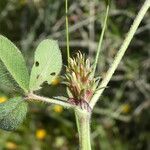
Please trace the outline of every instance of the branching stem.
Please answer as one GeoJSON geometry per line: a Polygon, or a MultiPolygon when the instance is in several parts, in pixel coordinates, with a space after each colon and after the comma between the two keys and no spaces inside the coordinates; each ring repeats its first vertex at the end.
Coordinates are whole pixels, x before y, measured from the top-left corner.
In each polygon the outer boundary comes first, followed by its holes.
{"type": "Polygon", "coordinates": [[[48,98],[41,96],[31,93],[29,95],[28,93],[27,99],[31,100],[35,100],[48,103],[51,104],[55,104],[60,105],[67,108],[73,108],[73,106],[67,102],[62,101],[53,99],[52,98],[48,98]]]}
{"type": "MultiPolygon", "coordinates": [[[[125,39],[116,56],[112,64],[106,74],[106,75],[102,81],[99,87],[99,88],[104,87],[106,87],[110,80],[113,74],[117,68],[121,60],[124,55],[124,54],[128,47],[138,27],[147,11],[150,6],[150,0],[146,0],[139,12],[132,25],[125,39]]],[[[90,104],[91,108],[93,108],[100,97],[104,90],[104,88],[96,92],[92,99],[90,104]]]]}

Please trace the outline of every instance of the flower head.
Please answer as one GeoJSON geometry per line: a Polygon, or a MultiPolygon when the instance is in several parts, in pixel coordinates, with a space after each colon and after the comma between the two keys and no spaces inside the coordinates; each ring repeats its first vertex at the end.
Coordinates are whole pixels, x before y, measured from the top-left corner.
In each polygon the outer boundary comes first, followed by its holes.
{"type": "Polygon", "coordinates": [[[17,144],[13,142],[10,142],[10,141],[6,143],[6,148],[9,150],[16,150],[17,148],[17,144]]]}
{"type": "Polygon", "coordinates": [[[0,103],[3,103],[7,101],[7,97],[6,96],[2,96],[1,98],[0,96],[0,103]]]}
{"type": "Polygon", "coordinates": [[[60,77],[58,76],[52,80],[51,84],[54,85],[58,85],[61,81],[60,77]]]}
{"type": "Polygon", "coordinates": [[[53,108],[56,113],[60,113],[63,112],[63,107],[59,105],[54,105],[54,108],[53,108]]]}
{"type": "Polygon", "coordinates": [[[36,135],[37,139],[41,140],[45,139],[45,138],[47,134],[46,130],[44,129],[39,129],[36,131],[36,135]]]}
{"type": "Polygon", "coordinates": [[[76,99],[78,101],[84,100],[85,101],[88,103],[91,99],[97,87],[97,85],[98,81],[94,78],[92,76],[93,67],[91,65],[89,59],[86,59],[84,54],[81,54],[81,52],[78,52],[76,56],[76,58],[70,58],[69,61],[68,67],[66,68],[65,83],[67,86],[72,96],[72,98],[76,99]]]}
{"type": "Polygon", "coordinates": [[[131,111],[131,107],[130,104],[124,104],[122,105],[121,106],[121,112],[127,114],[125,113],[129,113],[131,111]]]}

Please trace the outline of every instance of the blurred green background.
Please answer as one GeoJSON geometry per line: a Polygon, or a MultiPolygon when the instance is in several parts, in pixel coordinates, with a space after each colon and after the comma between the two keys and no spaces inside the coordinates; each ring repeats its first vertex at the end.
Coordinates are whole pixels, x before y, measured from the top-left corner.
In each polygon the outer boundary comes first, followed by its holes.
{"type": "MultiPolygon", "coordinates": [[[[150,12],[148,12],[142,22],[124,57],[104,94],[94,110],[92,122],[92,132],[91,137],[93,150],[150,150],[150,63],[150,12]]],[[[0,0],[0,33],[12,40],[21,50],[26,60],[30,71],[33,61],[33,57],[36,46],[42,40],[46,38],[50,38],[58,40],[63,56],[64,64],[66,64],[66,49],[65,26],[65,0],[0,0]]],[[[48,105],[40,103],[31,103],[29,112],[23,125],[16,132],[7,132],[0,130],[0,150],[78,150],[78,137],[76,128],[74,115],[71,110],[65,110],[61,107],[56,105],[48,105]]],[[[69,21],[70,45],[73,57],[78,50],[86,53],[93,63],[97,46],[106,8],[103,0],[69,0],[69,21]]],[[[104,76],[115,55],[144,0],[113,0],[111,6],[106,34],[104,40],[101,54],[97,71],[97,75],[104,76]]],[[[58,95],[64,95],[65,87],[61,85],[55,86],[46,86],[46,84],[40,92],[42,95],[51,97],[58,95]]],[[[10,97],[14,97],[15,93],[10,93],[0,90],[0,103],[10,97]]],[[[63,68],[62,74],[65,72],[63,68]]]]}

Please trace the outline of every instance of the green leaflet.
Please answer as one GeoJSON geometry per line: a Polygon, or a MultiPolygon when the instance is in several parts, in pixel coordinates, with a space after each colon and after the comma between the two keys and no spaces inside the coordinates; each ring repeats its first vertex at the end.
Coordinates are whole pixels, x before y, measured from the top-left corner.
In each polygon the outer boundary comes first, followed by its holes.
{"type": "MultiPolygon", "coordinates": [[[[6,70],[7,68],[7,73],[11,74],[8,76],[11,76],[25,92],[27,92],[29,88],[29,76],[27,68],[23,57],[21,53],[15,45],[9,40],[5,37],[1,35],[0,36],[0,62],[1,60],[0,68],[1,66],[0,70],[1,74],[0,79],[1,81],[1,76],[5,75],[6,74],[2,74],[4,69],[2,68],[2,64],[6,70]]],[[[6,76],[5,79],[7,78],[7,83],[10,78],[8,79],[6,76]]]]}
{"type": "Polygon", "coordinates": [[[30,82],[29,87],[31,91],[39,90],[44,82],[46,82],[49,84],[51,84],[52,80],[58,75],[61,70],[62,64],[62,58],[61,53],[59,49],[58,43],[56,41],[47,39],[45,40],[43,40],[38,46],[35,52],[35,59],[33,67],[31,73],[30,82]]]}
{"type": "Polygon", "coordinates": [[[23,91],[19,86],[16,81],[15,81],[11,75],[8,71],[7,69],[1,60],[0,61],[0,89],[8,92],[13,92],[13,91],[22,93],[23,91]]]}
{"type": "Polygon", "coordinates": [[[26,115],[27,111],[27,103],[21,98],[23,97],[16,97],[14,98],[13,98],[6,102],[0,104],[0,127],[1,129],[9,131],[17,129],[17,128],[23,121],[26,115]]]}

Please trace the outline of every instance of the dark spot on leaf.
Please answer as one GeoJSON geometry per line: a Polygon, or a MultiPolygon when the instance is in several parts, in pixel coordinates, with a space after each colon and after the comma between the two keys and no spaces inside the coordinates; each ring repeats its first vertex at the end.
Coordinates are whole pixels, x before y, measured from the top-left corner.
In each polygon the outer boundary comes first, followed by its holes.
{"type": "Polygon", "coordinates": [[[54,76],[57,74],[54,72],[53,72],[49,75],[54,76]]]}
{"type": "Polygon", "coordinates": [[[39,62],[37,60],[35,63],[36,68],[37,67],[39,66],[39,62]]]}
{"type": "Polygon", "coordinates": [[[38,74],[36,78],[37,78],[38,80],[39,76],[38,74]]]}

